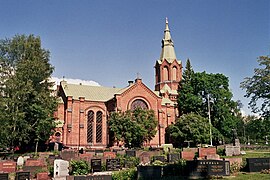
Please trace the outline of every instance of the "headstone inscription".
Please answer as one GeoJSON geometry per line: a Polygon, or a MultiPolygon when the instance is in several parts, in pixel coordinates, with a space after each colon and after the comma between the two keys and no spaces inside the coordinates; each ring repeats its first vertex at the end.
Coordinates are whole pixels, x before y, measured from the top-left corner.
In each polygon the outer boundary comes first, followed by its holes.
{"type": "Polygon", "coordinates": [[[187,161],[187,167],[189,172],[189,176],[193,178],[201,177],[214,176],[229,176],[230,174],[230,165],[229,161],[213,160],[195,160],[193,161],[187,161]]]}
{"type": "Polygon", "coordinates": [[[91,171],[94,172],[101,172],[102,168],[102,164],[101,159],[91,159],[91,171]]]}
{"type": "Polygon", "coordinates": [[[64,177],[69,175],[69,162],[64,160],[58,159],[57,158],[54,162],[54,178],[57,177],[64,177]]]}
{"type": "Polygon", "coordinates": [[[106,159],[106,167],[107,171],[111,171],[120,170],[121,166],[120,168],[120,159],[106,159]]]}
{"type": "Polygon", "coordinates": [[[266,170],[270,169],[270,158],[246,158],[248,170],[250,172],[259,172],[263,170],[268,169],[266,170]]]}
{"type": "Polygon", "coordinates": [[[30,180],[30,172],[16,172],[16,180],[30,180]]]}
{"type": "Polygon", "coordinates": [[[169,163],[174,163],[179,161],[180,159],[180,154],[175,154],[177,153],[173,154],[169,154],[167,155],[167,159],[169,163]]]}
{"type": "Polygon", "coordinates": [[[8,180],[8,173],[0,173],[0,180],[8,180]]]}
{"type": "Polygon", "coordinates": [[[12,161],[8,161],[10,160],[6,161],[0,161],[0,171],[3,172],[7,173],[11,173],[16,171],[16,162],[12,161]]]}

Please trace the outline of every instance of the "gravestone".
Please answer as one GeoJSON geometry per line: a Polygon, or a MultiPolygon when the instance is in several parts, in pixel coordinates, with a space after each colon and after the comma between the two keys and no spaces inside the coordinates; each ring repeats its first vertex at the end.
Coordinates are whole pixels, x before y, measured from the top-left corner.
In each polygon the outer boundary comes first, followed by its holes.
{"type": "Polygon", "coordinates": [[[136,166],[136,165],[133,161],[129,160],[125,160],[124,163],[124,167],[127,168],[132,168],[136,166]]]}
{"type": "Polygon", "coordinates": [[[161,179],[162,175],[162,166],[139,166],[137,167],[138,173],[138,179],[153,179],[153,180],[157,179],[161,179]]]}
{"type": "Polygon", "coordinates": [[[41,173],[37,173],[37,174],[36,177],[37,175],[37,180],[48,180],[51,178],[48,176],[48,172],[39,172],[41,173]]]}
{"type": "Polygon", "coordinates": [[[236,156],[241,154],[240,147],[241,146],[235,146],[227,145],[229,146],[225,146],[225,152],[226,156],[236,156]]]}
{"type": "Polygon", "coordinates": [[[29,171],[32,176],[39,170],[44,169],[44,170],[47,169],[46,166],[45,160],[43,159],[37,159],[29,158],[25,163],[25,165],[23,167],[23,171],[27,171],[27,172],[29,171]]]}
{"type": "Polygon", "coordinates": [[[16,172],[16,180],[30,180],[30,172],[16,172]]]}
{"type": "Polygon", "coordinates": [[[12,161],[4,161],[0,162],[0,172],[9,173],[15,172],[16,170],[16,162],[12,161]]]}
{"type": "Polygon", "coordinates": [[[180,159],[180,154],[179,154],[173,153],[175,154],[169,154],[167,155],[167,159],[169,163],[174,163],[179,161],[180,159]]]}
{"type": "Polygon", "coordinates": [[[181,154],[181,158],[187,160],[193,160],[195,156],[195,155],[194,151],[182,151],[181,154]]]}
{"type": "Polygon", "coordinates": [[[8,173],[0,173],[0,180],[8,180],[8,173]]]}
{"type": "Polygon", "coordinates": [[[210,176],[229,176],[230,174],[230,165],[229,161],[213,160],[196,160],[192,161],[186,161],[188,170],[190,178],[198,178],[210,176]]]}
{"type": "Polygon", "coordinates": [[[112,159],[116,158],[116,153],[114,152],[107,151],[103,153],[103,155],[105,158],[109,158],[112,159]]]}
{"type": "Polygon", "coordinates": [[[120,159],[106,159],[106,167],[107,171],[111,171],[120,170],[121,166],[120,165],[120,159]]]}
{"type": "Polygon", "coordinates": [[[269,170],[270,168],[270,158],[246,158],[248,170],[250,172],[259,172],[266,169],[269,170]]]}
{"type": "Polygon", "coordinates": [[[159,160],[157,161],[166,162],[165,156],[153,156],[153,162],[159,160]]]}
{"type": "Polygon", "coordinates": [[[60,153],[63,160],[65,160],[69,161],[73,159],[76,159],[78,156],[78,151],[74,150],[62,150],[64,151],[60,151],[62,152],[60,153]]]}
{"type": "Polygon", "coordinates": [[[69,175],[69,162],[64,160],[58,159],[57,158],[54,162],[54,178],[59,177],[64,177],[69,175]]]}
{"type": "Polygon", "coordinates": [[[150,154],[148,152],[144,152],[139,156],[140,160],[141,165],[142,164],[146,164],[150,163],[151,158],[150,160],[150,154]]]}
{"type": "Polygon", "coordinates": [[[22,156],[18,156],[20,157],[17,159],[17,166],[23,166],[24,164],[24,158],[22,156]]]}
{"type": "Polygon", "coordinates": [[[134,150],[126,150],[126,155],[130,157],[136,157],[136,151],[134,150]]]}
{"type": "MultiPolygon", "coordinates": [[[[118,155],[125,155],[126,151],[125,153],[125,150],[117,150],[116,153],[118,155]]],[[[114,150],[114,152],[115,152],[115,151],[114,150]]]]}
{"type": "Polygon", "coordinates": [[[86,180],[91,179],[86,176],[84,176],[80,175],[82,176],[74,176],[74,180],[86,180]]]}
{"type": "Polygon", "coordinates": [[[200,148],[199,147],[198,152],[199,157],[202,157],[203,158],[207,156],[208,155],[215,155],[216,153],[216,148],[200,148]]]}
{"type": "Polygon", "coordinates": [[[91,159],[91,171],[94,172],[101,172],[102,168],[102,164],[101,159],[91,159]]]}
{"type": "Polygon", "coordinates": [[[232,142],[233,140],[233,145],[231,145],[225,146],[225,152],[226,156],[237,156],[241,154],[240,147],[240,142],[237,135],[236,129],[232,129],[233,138],[232,142]]]}

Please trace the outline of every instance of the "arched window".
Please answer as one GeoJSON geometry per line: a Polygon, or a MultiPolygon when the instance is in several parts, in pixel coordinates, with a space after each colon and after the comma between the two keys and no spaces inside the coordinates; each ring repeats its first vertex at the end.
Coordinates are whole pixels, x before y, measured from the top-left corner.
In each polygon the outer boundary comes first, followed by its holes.
{"type": "Polygon", "coordinates": [[[168,81],[169,79],[169,71],[167,66],[166,65],[163,69],[163,79],[164,81],[168,81]]]}
{"type": "Polygon", "coordinates": [[[93,143],[93,125],[94,117],[94,113],[93,111],[89,111],[88,113],[87,120],[87,143],[93,143]]]}
{"type": "Polygon", "coordinates": [[[56,142],[60,142],[61,134],[60,132],[56,132],[55,135],[56,142]]]}
{"type": "Polygon", "coordinates": [[[131,110],[135,110],[137,108],[148,109],[148,107],[145,101],[144,101],[140,99],[137,99],[131,103],[131,107],[130,108],[131,110]]]}
{"type": "Polygon", "coordinates": [[[174,66],[172,70],[172,80],[177,80],[177,67],[174,66]]]}
{"type": "Polygon", "coordinates": [[[96,143],[102,143],[102,112],[100,111],[98,111],[96,115],[96,143]]]}

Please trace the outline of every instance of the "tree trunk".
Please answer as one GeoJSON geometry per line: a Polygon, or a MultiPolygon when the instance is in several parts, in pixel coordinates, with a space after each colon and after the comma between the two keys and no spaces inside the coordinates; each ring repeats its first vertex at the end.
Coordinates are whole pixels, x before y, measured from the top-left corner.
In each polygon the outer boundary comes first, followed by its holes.
{"type": "Polygon", "coordinates": [[[37,156],[37,153],[39,140],[36,141],[35,152],[35,156],[37,156]]]}

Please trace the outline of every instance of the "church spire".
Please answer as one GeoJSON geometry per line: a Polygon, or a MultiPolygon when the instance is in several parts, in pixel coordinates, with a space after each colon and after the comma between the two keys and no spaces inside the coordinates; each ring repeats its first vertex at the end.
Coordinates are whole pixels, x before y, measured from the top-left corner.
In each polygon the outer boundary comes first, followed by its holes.
{"type": "Polygon", "coordinates": [[[177,60],[175,53],[173,41],[171,37],[171,36],[168,23],[168,18],[166,18],[166,23],[164,33],[164,38],[162,40],[162,49],[160,57],[160,60],[163,61],[165,59],[170,63],[174,61],[175,60],[177,60]]]}

